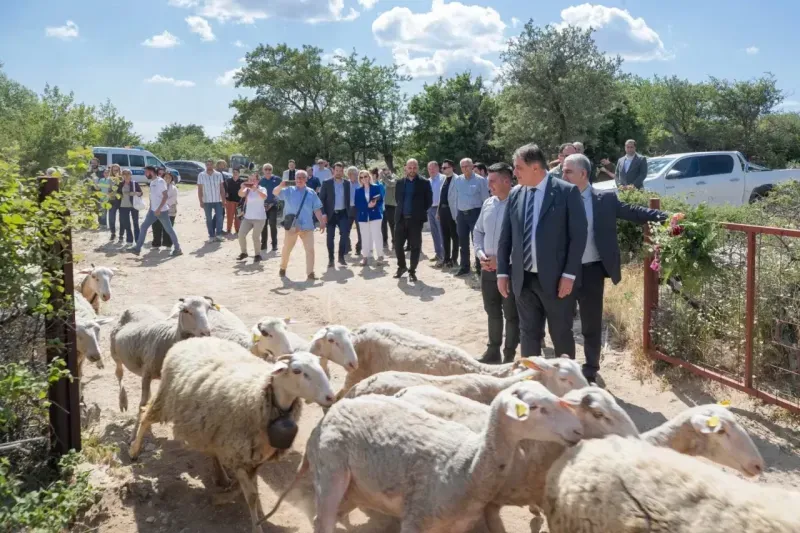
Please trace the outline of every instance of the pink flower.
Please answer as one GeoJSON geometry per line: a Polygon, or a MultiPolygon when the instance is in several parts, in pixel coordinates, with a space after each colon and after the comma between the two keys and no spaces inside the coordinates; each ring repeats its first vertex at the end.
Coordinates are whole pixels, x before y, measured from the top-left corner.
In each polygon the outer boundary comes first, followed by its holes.
{"type": "Polygon", "coordinates": [[[657,257],[651,262],[650,267],[651,269],[656,272],[660,272],[660,263],[657,257]]]}

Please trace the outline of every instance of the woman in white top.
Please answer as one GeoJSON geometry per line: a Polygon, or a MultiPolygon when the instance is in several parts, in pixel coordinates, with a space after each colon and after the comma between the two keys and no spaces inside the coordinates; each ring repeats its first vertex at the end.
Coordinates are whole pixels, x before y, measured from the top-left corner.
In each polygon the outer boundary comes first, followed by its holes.
{"type": "Polygon", "coordinates": [[[266,212],[264,208],[264,201],[267,197],[267,192],[265,188],[258,185],[259,176],[256,171],[249,176],[247,181],[242,184],[238,194],[242,201],[242,206],[244,213],[239,230],[238,236],[241,252],[236,260],[243,260],[248,257],[246,241],[247,234],[252,230],[253,234],[252,239],[254,247],[254,262],[260,262],[262,258],[260,254],[261,246],[261,233],[266,221],[266,212]]]}
{"type": "MultiPolygon", "coordinates": [[[[173,228],[174,226],[177,213],[178,194],[178,190],[174,182],[174,178],[172,174],[159,168],[157,174],[162,177],[167,185],[167,192],[168,192],[166,208],[168,209],[168,215],[173,228]]],[[[169,248],[173,246],[172,240],[165,230],[159,220],[152,225],[153,233],[153,241],[152,246],[155,248],[162,246],[169,248]]]]}

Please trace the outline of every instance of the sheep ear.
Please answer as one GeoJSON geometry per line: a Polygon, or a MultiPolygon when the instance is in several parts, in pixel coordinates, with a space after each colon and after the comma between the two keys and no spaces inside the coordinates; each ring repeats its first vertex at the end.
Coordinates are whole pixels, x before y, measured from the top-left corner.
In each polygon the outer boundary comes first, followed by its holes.
{"type": "Polygon", "coordinates": [[[723,428],[723,421],[716,415],[710,415],[698,413],[692,416],[691,423],[697,433],[705,434],[720,433],[723,428]]]}
{"type": "Polygon", "coordinates": [[[273,377],[289,370],[289,366],[288,362],[284,361],[281,356],[275,363],[270,373],[273,377]]]}
{"type": "Polygon", "coordinates": [[[87,274],[87,275],[92,272],[93,269],[91,268],[85,268],[78,271],[78,274],[87,274]]]}
{"type": "Polygon", "coordinates": [[[580,405],[585,408],[589,410],[595,410],[599,408],[599,403],[593,395],[590,393],[585,395],[581,398],[580,405]]]}
{"type": "Polygon", "coordinates": [[[183,301],[184,303],[185,299],[181,297],[182,298],[178,298],[178,301],[182,303],[183,301]]]}
{"type": "Polygon", "coordinates": [[[216,306],[215,305],[213,298],[209,296],[204,296],[204,297],[212,306],[216,306]]]}
{"type": "Polygon", "coordinates": [[[512,396],[512,397],[507,403],[505,412],[508,417],[514,420],[524,421],[529,417],[530,411],[530,407],[524,402],[517,398],[512,396]]]}
{"type": "Polygon", "coordinates": [[[115,317],[99,317],[94,321],[99,325],[103,325],[112,322],[117,318],[115,317]]]}
{"type": "Polygon", "coordinates": [[[531,358],[521,358],[518,362],[520,365],[528,369],[540,371],[544,369],[535,361],[531,358]]]}

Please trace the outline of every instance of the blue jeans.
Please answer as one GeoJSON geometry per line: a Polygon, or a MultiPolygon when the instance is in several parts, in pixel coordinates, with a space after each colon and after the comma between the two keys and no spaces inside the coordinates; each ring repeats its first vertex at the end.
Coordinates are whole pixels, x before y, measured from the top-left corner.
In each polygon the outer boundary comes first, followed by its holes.
{"type": "Polygon", "coordinates": [[[126,243],[132,243],[138,239],[140,231],[139,224],[139,213],[137,209],[121,207],[119,210],[120,216],[120,237],[122,237],[124,232],[126,236],[126,243]]]}
{"type": "Polygon", "coordinates": [[[112,205],[108,212],[108,225],[112,238],[116,235],[116,227],[117,215],[119,210],[119,206],[112,205]]]}
{"type": "Polygon", "coordinates": [[[203,206],[204,208],[207,229],[209,238],[214,238],[214,237],[222,234],[223,226],[223,206],[222,202],[205,202],[203,206]],[[212,209],[213,211],[213,217],[212,214],[212,209]]]}
{"type": "Polygon", "coordinates": [[[148,209],[146,216],[141,226],[134,250],[138,253],[141,249],[146,238],[148,229],[157,219],[161,224],[165,232],[168,234],[172,241],[174,246],[173,250],[176,251],[180,250],[179,242],[171,223],[168,213],[168,210],[162,211],[158,217],[152,209],[148,209]]]}
{"type": "Polygon", "coordinates": [[[444,260],[443,242],[440,222],[436,217],[438,206],[433,206],[428,209],[427,215],[430,232],[433,240],[436,258],[440,261],[444,260]]]}

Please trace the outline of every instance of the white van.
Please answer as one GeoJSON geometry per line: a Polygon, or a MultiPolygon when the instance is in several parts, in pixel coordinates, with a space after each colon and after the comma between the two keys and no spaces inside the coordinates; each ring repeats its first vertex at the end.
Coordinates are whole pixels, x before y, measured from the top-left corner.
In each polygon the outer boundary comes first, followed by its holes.
{"type": "Polygon", "coordinates": [[[145,149],[138,147],[134,148],[110,147],[94,147],[92,150],[94,158],[98,159],[100,167],[107,168],[114,164],[118,164],[122,169],[126,168],[130,169],[134,180],[137,182],[145,182],[144,171],[144,166],[153,166],[157,168],[162,167],[172,174],[176,183],[180,182],[180,175],[178,171],[165,165],[161,160],[145,149]]]}

